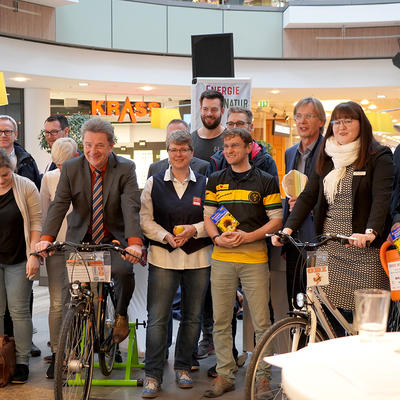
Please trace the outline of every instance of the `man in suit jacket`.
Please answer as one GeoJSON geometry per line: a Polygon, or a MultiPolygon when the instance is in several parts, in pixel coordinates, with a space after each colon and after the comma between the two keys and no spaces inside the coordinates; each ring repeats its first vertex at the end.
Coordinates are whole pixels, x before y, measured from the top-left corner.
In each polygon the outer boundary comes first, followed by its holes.
{"type": "MultiPolygon", "coordinates": [[[[152,176],[163,171],[166,171],[169,167],[169,162],[168,158],[152,163],[149,168],[147,178],[152,176]]],[[[193,157],[190,163],[190,168],[194,171],[199,173],[205,176],[209,163],[203,160],[196,157],[193,157]]],[[[167,126],[167,137],[172,132],[178,130],[184,130],[189,131],[188,124],[184,121],[180,119],[172,119],[167,126]]]]}
{"type": "MultiPolygon", "coordinates": [[[[295,169],[310,177],[311,173],[313,172],[318,155],[326,120],[325,112],[322,104],[318,99],[311,97],[307,97],[299,100],[294,109],[294,117],[298,134],[301,141],[285,151],[285,174],[295,169]]],[[[287,290],[289,308],[292,309],[292,294],[295,295],[305,289],[305,276],[300,280],[299,271],[300,267],[296,267],[299,252],[290,245],[286,245],[283,250],[286,254],[287,290]]],[[[315,230],[311,213],[297,232],[297,237],[303,241],[311,241],[315,236],[315,230]]],[[[291,198],[286,198],[284,203],[283,220],[284,225],[290,213],[293,208],[297,198],[293,197],[291,198]]]]}
{"type": "Polygon", "coordinates": [[[48,213],[43,229],[41,241],[37,246],[37,251],[46,256],[45,250],[52,240],[56,237],[71,202],[74,208],[67,218],[68,225],[66,237],[67,241],[77,242],[108,243],[115,239],[125,246],[128,254],[121,257],[112,251],[112,274],[116,287],[116,293],[118,297],[116,308],[116,321],[113,334],[113,340],[118,343],[125,339],[129,332],[127,316],[127,309],[134,290],[134,277],[132,264],[138,262],[141,255],[142,237],[139,220],[140,201],[134,163],[112,153],[114,142],[114,129],[109,122],[96,117],[89,120],[82,127],[84,154],[65,163],[62,168],[60,179],[54,199],[49,208],[48,213]],[[102,176],[102,199],[103,220],[101,229],[103,238],[97,239],[96,233],[92,236],[93,229],[92,212],[92,193],[97,173],[102,176]]]}

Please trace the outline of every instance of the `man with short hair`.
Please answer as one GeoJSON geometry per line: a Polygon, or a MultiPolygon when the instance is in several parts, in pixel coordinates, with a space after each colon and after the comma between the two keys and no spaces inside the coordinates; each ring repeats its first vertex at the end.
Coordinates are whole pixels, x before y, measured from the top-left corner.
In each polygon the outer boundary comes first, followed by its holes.
{"type": "Polygon", "coordinates": [[[200,115],[203,126],[197,130],[192,132],[192,136],[194,151],[194,156],[209,162],[212,155],[223,147],[223,141],[221,135],[225,128],[221,124],[222,117],[225,111],[224,104],[224,97],[220,92],[213,90],[205,90],[200,97],[200,115]]]}
{"type": "MultiPolygon", "coordinates": [[[[204,214],[206,231],[214,242],[211,264],[211,283],[214,317],[213,337],[217,359],[217,376],[211,384],[211,388],[204,393],[204,397],[218,397],[225,393],[234,389],[235,374],[237,367],[232,352],[232,343],[231,320],[239,279],[247,299],[257,341],[270,325],[268,301],[269,301],[269,280],[268,257],[265,235],[274,232],[282,226],[282,208],[279,187],[273,176],[250,164],[249,158],[253,145],[253,140],[249,131],[242,128],[234,128],[223,133],[225,157],[230,166],[211,175],[207,183],[204,214]],[[221,206],[225,207],[239,223],[235,231],[220,232],[211,218],[212,214],[221,206]]],[[[261,383],[268,387],[270,382],[266,379],[261,383]]]]}
{"type": "Polygon", "coordinates": [[[16,121],[11,116],[5,115],[0,115],[0,148],[4,149],[10,157],[15,167],[15,172],[20,175],[32,180],[40,191],[40,176],[36,162],[30,154],[19,144],[16,141],[18,137],[18,129],[16,121]]]}
{"type": "Polygon", "coordinates": [[[116,318],[113,334],[114,342],[119,343],[125,339],[129,333],[127,310],[134,288],[133,263],[137,263],[141,255],[142,250],[142,237],[139,221],[140,202],[134,162],[116,155],[112,151],[114,143],[114,129],[108,121],[95,117],[85,122],[82,128],[84,154],[66,162],[63,166],[55,197],[49,208],[46,220],[43,228],[41,241],[37,245],[37,251],[47,257],[46,249],[56,237],[71,203],[74,208],[67,218],[68,224],[66,236],[66,241],[97,243],[111,243],[114,239],[126,247],[127,254],[120,257],[116,252],[111,251],[112,273],[115,284],[117,297],[116,312],[116,318]]]}
{"type": "MultiPolygon", "coordinates": [[[[181,130],[189,131],[188,124],[184,120],[178,119],[172,119],[168,124],[166,130],[166,135],[168,140],[169,135],[174,131],[181,130]]],[[[170,167],[169,158],[167,158],[162,160],[155,162],[150,165],[147,178],[148,178],[160,172],[165,171],[170,167]]],[[[199,173],[205,176],[208,166],[208,162],[205,161],[196,157],[193,157],[190,163],[190,168],[194,171],[199,173]]]]}
{"type": "MultiPolygon", "coordinates": [[[[296,128],[301,141],[285,151],[285,175],[294,169],[304,173],[308,178],[313,173],[318,155],[326,120],[325,112],[322,104],[318,99],[311,97],[307,97],[299,100],[294,109],[294,119],[296,123],[296,128]]],[[[293,310],[292,299],[292,295],[294,296],[305,289],[305,270],[302,278],[299,270],[296,273],[296,268],[299,252],[290,244],[284,246],[283,252],[286,256],[287,291],[289,308],[293,310]]],[[[313,221],[313,216],[309,215],[297,233],[297,237],[302,241],[310,241],[316,236],[313,221]]],[[[285,198],[283,218],[284,225],[296,201],[297,197],[285,198]]]]}
{"type": "MultiPolygon", "coordinates": [[[[59,114],[55,114],[50,116],[45,120],[43,133],[48,144],[51,149],[55,141],[60,138],[68,137],[69,130],[69,126],[68,119],[63,115],[59,114]]],[[[45,172],[51,171],[57,168],[53,161],[46,166],[45,172]]]]}

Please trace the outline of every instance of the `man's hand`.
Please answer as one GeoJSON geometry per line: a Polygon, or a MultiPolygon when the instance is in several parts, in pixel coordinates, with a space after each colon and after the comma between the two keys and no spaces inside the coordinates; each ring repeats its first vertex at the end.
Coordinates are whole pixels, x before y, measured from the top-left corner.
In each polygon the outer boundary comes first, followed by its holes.
{"type": "Polygon", "coordinates": [[[242,235],[246,232],[241,231],[237,231],[233,232],[229,231],[225,231],[227,232],[224,232],[219,236],[215,239],[215,244],[221,247],[229,248],[233,248],[239,246],[244,240],[244,235],[242,235]]]}
{"type": "Polygon", "coordinates": [[[363,248],[367,247],[367,242],[371,243],[375,240],[376,236],[372,233],[366,234],[362,234],[354,233],[350,236],[355,238],[358,240],[349,240],[349,244],[345,246],[348,247],[352,245],[356,247],[363,248]]]}
{"type": "Polygon", "coordinates": [[[46,250],[52,243],[48,241],[38,241],[40,242],[36,243],[35,248],[36,252],[40,254],[43,258],[44,257],[50,256],[54,254],[54,251],[50,252],[46,251],[46,250]]]}
{"type": "Polygon", "coordinates": [[[293,209],[295,205],[297,198],[298,197],[294,196],[290,198],[288,202],[289,206],[289,211],[291,212],[293,209]]]}
{"type": "MultiPolygon", "coordinates": [[[[277,247],[281,247],[284,245],[280,240],[279,236],[275,235],[271,237],[271,239],[272,245],[277,247]]],[[[291,228],[285,228],[281,231],[284,233],[291,235],[293,231],[291,228]]]]}
{"type": "Polygon", "coordinates": [[[127,247],[126,246],[125,251],[128,252],[124,255],[120,256],[125,260],[129,261],[130,263],[134,264],[138,263],[140,258],[142,254],[142,247],[139,245],[131,245],[127,247]]]}
{"type": "Polygon", "coordinates": [[[33,255],[31,255],[28,259],[26,265],[26,276],[28,279],[32,279],[37,273],[39,269],[39,258],[33,255]]]}

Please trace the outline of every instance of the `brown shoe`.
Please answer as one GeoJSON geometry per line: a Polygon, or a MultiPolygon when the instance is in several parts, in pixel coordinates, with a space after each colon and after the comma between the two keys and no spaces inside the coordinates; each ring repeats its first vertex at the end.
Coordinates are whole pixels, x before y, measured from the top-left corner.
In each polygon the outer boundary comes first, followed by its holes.
{"type": "Polygon", "coordinates": [[[115,325],[113,331],[113,342],[116,343],[120,343],[127,338],[129,334],[129,330],[128,317],[117,314],[116,313],[115,325]]]}
{"type": "Polygon", "coordinates": [[[217,376],[213,381],[211,384],[211,389],[205,391],[203,395],[205,397],[210,398],[214,398],[222,396],[225,392],[233,391],[235,388],[234,384],[230,382],[226,379],[221,376],[217,376]]]}
{"type": "Polygon", "coordinates": [[[270,381],[265,377],[261,377],[263,378],[259,378],[256,382],[256,394],[257,392],[256,398],[259,399],[266,400],[270,400],[274,398],[272,391],[271,392],[270,381]]]}

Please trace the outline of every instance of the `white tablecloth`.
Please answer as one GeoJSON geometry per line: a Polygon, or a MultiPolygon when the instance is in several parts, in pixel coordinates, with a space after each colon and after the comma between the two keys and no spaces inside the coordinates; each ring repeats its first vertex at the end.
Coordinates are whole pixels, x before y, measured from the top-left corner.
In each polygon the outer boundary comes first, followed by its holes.
{"type": "Polygon", "coordinates": [[[268,362],[282,368],[282,383],[286,394],[290,400],[387,400],[400,399],[400,333],[386,333],[383,337],[370,342],[362,342],[359,336],[346,337],[313,344],[297,352],[265,358],[268,362]]]}

